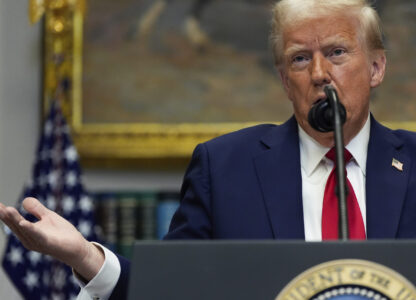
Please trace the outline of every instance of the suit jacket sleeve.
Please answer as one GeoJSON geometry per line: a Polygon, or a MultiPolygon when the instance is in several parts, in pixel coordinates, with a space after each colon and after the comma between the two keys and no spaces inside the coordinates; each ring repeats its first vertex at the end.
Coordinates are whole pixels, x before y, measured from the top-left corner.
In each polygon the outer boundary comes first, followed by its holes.
{"type": "Polygon", "coordinates": [[[109,299],[110,300],[118,300],[127,299],[128,286],[130,267],[130,263],[128,260],[121,256],[117,255],[117,257],[120,263],[121,269],[121,271],[120,276],[116,285],[109,299]]]}
{"type": "Polygon", "coordinates": [[[179,209],[175,214],[171,223],[169,232],[164,239],[208,239],[212,238],[211,209],[211,196],[209,168],[209,160],[207,150],[205,144],[200,144],[195,149],[189,166],[185,175],[181,191],[181,201],[179,209]]]}

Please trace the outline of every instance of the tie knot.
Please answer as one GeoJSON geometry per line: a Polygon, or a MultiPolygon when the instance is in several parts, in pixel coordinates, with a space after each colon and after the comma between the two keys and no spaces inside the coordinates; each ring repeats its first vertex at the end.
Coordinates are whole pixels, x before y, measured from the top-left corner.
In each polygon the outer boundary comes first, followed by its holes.
{"type": "MultiPolygon", "coordinates": [[[[333,147],[326,153],[326,157],[334,162],[335,160],[336,150],[335,152],[335,147],[333,147]]],[[[345,148],[344,149],[344,159],[346,163],[350,161],[352,157],[351,153],[345,148]]]]}

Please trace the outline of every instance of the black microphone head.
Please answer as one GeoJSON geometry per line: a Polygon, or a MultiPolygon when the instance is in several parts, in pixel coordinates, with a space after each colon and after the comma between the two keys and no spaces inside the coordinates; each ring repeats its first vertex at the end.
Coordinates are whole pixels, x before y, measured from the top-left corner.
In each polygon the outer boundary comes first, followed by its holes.
{"type": "Polygon", "coordinates": [[[311,127],[318,131],[323,132],[329,132],[334,130],[333,118],[332,113],[328,99],[323,99],[313,105],[311,109],[308,114],[308,120],[311,127]]]}
{"type": "Polygon", "coordinates": [[[338,103],[339,112],[342,124],[344,124],[346,120],[346,112],[345,108],[339,100],[337,93],[335,89],[332,85],[327,85],[324,87],[324,91],[328,99],[323,99],[314,104],[308,114],[308,120],[311,127],[318,131],[323,132],[330,132],[334,130],[334,113],[330,103],[338,103]],[[337,101],[331,102],[329,99],[334,99],[337,101]]]}

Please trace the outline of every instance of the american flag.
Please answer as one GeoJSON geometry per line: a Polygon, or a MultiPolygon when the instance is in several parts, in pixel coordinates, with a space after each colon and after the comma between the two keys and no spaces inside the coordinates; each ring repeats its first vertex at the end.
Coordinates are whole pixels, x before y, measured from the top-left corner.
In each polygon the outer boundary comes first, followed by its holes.
{"type": "MultiPolygon", "coordinates": [[[[95,228],[93,202],[86,192],[81,182],[81,171],[76,150],[71,141],[69,128],[64,119],[57,101],[51,104],[49,115],[44,124],[30,181],[26,184],[23,194],[17,205],[19,212],[30,221],[36,221],[35,217],[24,211],[21,204],[25,197],[34,197],[41,201],[45,206],[61,215],[74,225],[88,240],[97,240],[94,229],[95,228]]],[[[3,267],[13,283],[25,299],[75,299],[79,291],[79,287],[73,277],[71,269],[62,263],[48,256],[32,251],[26,250],[13,234],[9,234],[7,247],[3,257],[3,267]]]]}
{"type": "Polygon", "coordinates": [[[396,159],[394,157],[392,161],[392,166],[396,168],[397,170],[402,171],[403,171],[403,163],[402,163],[396,159]]]}

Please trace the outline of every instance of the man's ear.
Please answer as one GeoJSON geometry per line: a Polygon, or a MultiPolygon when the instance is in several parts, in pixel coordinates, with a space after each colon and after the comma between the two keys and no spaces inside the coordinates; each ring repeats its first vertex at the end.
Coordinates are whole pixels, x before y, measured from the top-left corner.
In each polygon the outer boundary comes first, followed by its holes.
{"type": "Polygon", "coordinates": [[[370,69],[371,67],[371,77],[370,86],[373,88],[377,87],[383,80],[385,74],[386,62],[386,57],[384,51],[385,50],[376,50],[372,55],[371,64],[370,69]]]}

